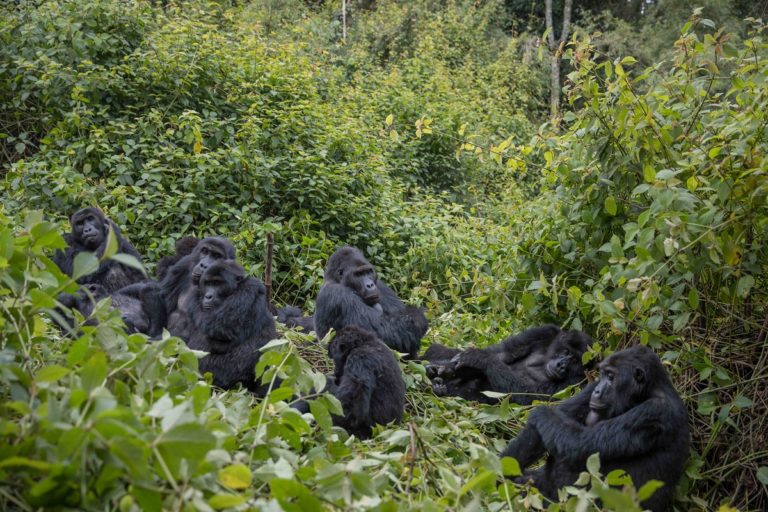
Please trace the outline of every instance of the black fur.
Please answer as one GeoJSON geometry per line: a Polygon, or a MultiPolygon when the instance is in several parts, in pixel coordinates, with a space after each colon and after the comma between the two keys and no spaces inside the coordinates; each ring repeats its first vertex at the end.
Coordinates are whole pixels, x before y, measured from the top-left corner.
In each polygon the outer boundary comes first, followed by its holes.
{"type": "MultiPolygon", "coordinates": [[[[161,334],[166,322],[165,307],[159,283],[152,281],[146,281],[127,286],[111,294],[112,307],[120,311],[128,333],[140,332],[156,338],[161,334]]],[[[78,310],[86,320],[83,325],[97,325],[96,319],[89,318],[92,313],[96,302],[110,295],[102,285],[91,283],[84,286],[74,294],[61,293],[57,299],[65,308],[57,308],[56,312],[65,323],[63,326],[58,319],[56,321],[64,331],[70,331],[74,328],[75,318],[71,310],[78,310]]]]}
{"type": "Polygon", "coordinates": [[[192,294],[188,296],[185,308],[189,313],[193,327],[188,347],[210,353],[199,361],[200,372],[212,372],[214,384],[224,389],[229,389],[240,383],[253,392],[261,394],[264,390],[255,382],[254,369],[260,357],[260,350],[268,341],[277,337],[274,320],[267,308],[266,288],[260,280],[245,276],[244,270],[235,261],[219,259],[205,270],[192,294]]]}
{"type": "Polygon", "coordinates": [[[286,306],[277,310],[277,321],[291,328],[298,328],[300,332],[308,333],[315,330],[314,321],[314,316],[305,316],[300,308],[293,306],[286,306]]]}
{"type": "Polygon", "coordinates": [[[199,242],[199,239],[193,236],[185,236],[176,241],[174,254],[165,256],[160,259],[157,264],[155,274],[158,281],[162,282],[170,268],[174,265],[182,258],[192,253],[194,249],[199,242]]]}
{"type": "MultiPolygon", "coordinates": [[[[93,207],[88,207],[75,212],[70,218],[71,232],[63,236],[69,245],[65,251],[57,250],[53,258],[54,263],[67,275],[72,276],[74,259],[81,252],[94,252],[98,258],[102,256],[106,247],[108,231],[111,226],[118,243],[118,253],[125,253],[133,256],[141,262],[141,256],[136,250],[121,234],[120,229],[97,208],[93,207]]],[[[107,293],[111,293],[130,284],[145,280],[143,272],[110,259],[101,262],[97,271],[91,274],[78,279],[78,284],[97,284],[103,286],[107,293]]]]}
{"type": "Polygon", "coordinates": [[[546,465],[540,469],[526,472],[518,481],[532,479],[535,486],[547,497],[556,499],[558,489],[575,482],[591,454],[600,453],[601,473],[606,474],[615,469],[623,469],[630,475],[637,489],[653,478],[666,484],[641,504],[655,512],[668,509],[689,453],[689,428],[686,408],[670,381],[657,355],[646,346],[637,346],[610,355],[601,365],[601,380],[588,386],[580,394],[554,407],[540,406],[532,412],[524,429],[501,455],[515,457],[523,469],[547,454],[546,465]]]}
{"type": "Polygon", "coordinates": [[[385,283],[377,278],[372,266],[358,249],[349,246],[338,249],[329,259],[326,266],[324,280],[316,301],[315,326],[318,337],[323,338],[331,328],[338,330],[347,325],[355,325],[374,332],[389,347],[405,354],[411,358],[415,358],[419,351],[421,338],[426,334],[428,323],[421,308],[405,305],[385,283]]]}
{"type": "Polygon", "coordinates": [[[529,329],[517,335],[512,335],[499,344],[482,349],[470,349],[463,351],[434,344],[423,356],[432,363],[427,366],[427,374],[432,379],[434,392],[441,396],[457,396],[486,403],[497,403],[498,399],[485,396],[482,391],[512,393],[511,401],[525,405],[529,404],[535,399],[545,399],[568,386],[580,382],[584,377],[584,368],[581,362],[582,356],[593,340],[581,331],[568,330],[564,331],[553,324],[529,329]]]}
{"type": "Polygon", "coordinates": [[[350,433],[362,439],[370,437],[373,424],[387,424],[394,421],[401,422],[405,403],[405,386],[399,366],[392,352],[371,332],[355,326],[348,326],[341,328],[329,345],[329,353],[334,362],[334,376],[328,380],[328,390],[339,399],[344,410],[344,417],[334,417],[334,423],[344,428],[350,433]]]}
{"type": "Polygon", "coordinates": [[[200,277],[205,270],[215,262],[221,260],[234,260],[236,256],[235,249],[227,239],[222,237],[207,237],[200,241],[195,247],[192,253],[182,258],[168,270],[161,284],[164,296],[166,309],[168,316],[168,329],[171,334],[182,338],[188,341],[193,327],[186,304],[194,304],[200,277]]]}

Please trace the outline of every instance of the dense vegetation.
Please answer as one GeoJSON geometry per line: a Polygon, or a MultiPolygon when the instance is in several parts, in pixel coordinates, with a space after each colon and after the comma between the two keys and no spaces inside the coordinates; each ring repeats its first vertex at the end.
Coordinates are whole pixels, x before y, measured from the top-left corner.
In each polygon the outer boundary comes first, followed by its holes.
{"type": "MultiPolygon", "coordinates": [[[[575,19],[581,28],[566,49],[565,111],[559,124],[547,122],[545,67],[529,36],[541,30],[536,11],[522,1],[429,0],[352,2],[344,41],[337,3],[264,0],[243,3],[192,1],[162,9],[147,2],[112,0],[35,0],[0,6],[0,305],[0,507],[27,510],[59,504],[80,509],[160,510],[246,508],[419,510],[541,508],[549,504],[502,479],[517,470],[496,457],[530,410],[507,402],[487,407],[432,395],[420,364],[402,363],[408,387],[407,423],[378,429],[379,436],[362,443],[329,426],[334,400],[320,396],[304,417],[286,405],[295,390],[308,391],[326,369],[322,346],[293,331],[272,345],[256,370],[285,379],[263,402],[240,392],[223,392],[198,379],[196,357],[176,337],[149,344],[142,335],[125,336],[116,313],[100,307],[98,327],[86,327],[76,340],[60,337],[47,315],[58,292],[76,288],[49,260],[73,210],[90,203],[101,207],[145,256],[149,269],[183,234],[222,234],[232,239],[251,275],[263,273],[266,233],[275,235],[275,302],[313,307],[325,260],[341,242],[360,246],[403,298],[426,307],[431,326],[425,343],[491,345],[513,330],[548,321],[583,329],[599,341],[587,355],[592,359],[639,341],[657,349],[690,411],[694,450],[678,490],[679,509],[761,510],[768,506],[768,342],[768,199],[768,107],[766,27],[740,2],[708,2],[719,8],[668,16],[587,9],[575,19]]],[[[601,476],[595,460],[588,478],[562,496],[567,509],[593,506],[598,496],[612,510],[634,510],[635,490],[606,487],[617,475],[601,476]]]]}

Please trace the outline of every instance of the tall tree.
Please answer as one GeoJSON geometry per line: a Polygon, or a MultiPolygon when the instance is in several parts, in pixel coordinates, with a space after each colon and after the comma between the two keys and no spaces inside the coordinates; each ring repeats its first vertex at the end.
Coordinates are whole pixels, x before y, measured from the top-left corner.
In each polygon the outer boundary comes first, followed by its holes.
{"type": "Polygon", "coordinates": [[[555,38],[553,23],[552,8],[552,0],[545,0],[545,17],[547,33],[547,42],[550,53],[550,68],[551,90],[550,100],[551,112],[551,116],[553,120],[558,118],[560,110],[560,94],[561,90],[560,81],[560,62],[562,57],[563,49],[569,35],[573,0],[565,0],[564,4],[563,21],[561,33],[559,39],[555,38]]]}

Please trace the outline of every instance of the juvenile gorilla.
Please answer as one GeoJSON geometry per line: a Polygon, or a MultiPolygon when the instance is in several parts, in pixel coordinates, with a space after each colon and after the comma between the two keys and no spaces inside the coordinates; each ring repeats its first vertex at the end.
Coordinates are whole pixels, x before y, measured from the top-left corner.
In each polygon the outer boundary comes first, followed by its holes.
{"type": "Polygon", "coordinates": [[[329,353],[334,362],[334,376],[328,380],[327,390],[339,399],[344,410],[344,417],[334,417],[334,423],[344,428],[351,434],[363,439],[370,437],[373,425],[402,421],[405,401],[405,386],[399,366],[392,352],[371,332],[355,326],[347,326],[340,329],[329,345],[329,353]]]}
{"type": "Polygon", "coordinates": [[[384,282],[378,279],[374,268],[357,248],[347,246],[339,249],[330,256],[325,269],[324,280],[316,301],[315,326],[318,337],[323,338],[331,328],[338,330],[347,325],[355,325],[374,332],[386,345],[393,349],[406,354],[411,358],[415,358],[420,348],[420,341],[428,329],[428,323],[421,308],[406,306],[384,282]]]}
{"type": "MultiPolygon", "coordinates": [[[[128,333],[140,332],[156,338],[161,334],[166,322],[165,309],[161,291],[158,283],[151,281],[147,281],[127,286],[111,294],[112,307],[120,311],[128,333]]],[[[71,331],[74,327],[75,320],[72,314],[71,309],[78,310],[86,320],[84,325],[96,325],[96,320],[87,318],[92,314],[96,302],[110,295],[102,285],[93,283],[84,286],[74,294],[61,293],[57,299],[66,309],[57,308],[57,313],[64,322],[56,321],[64,330],[71,331]]]]}
{"type": "MultiPolygon", "coordinates": [[[[141,257],[134,247],[122,236],[119,228],[98,209],[94,207],[87,207],[76,212],[70,217],[71,232],[63,235],[68,245],[65,251],[57,250],[53,258],[54,263],[67,275],[72,276],[74,259],[80,252],[94,252],[98,258],[102,256],[106,248],[107,237],[109,228],[113,231],[118,243],[118,253],[124,253],[133,256],[140,261],[141,257]]],[[[111,293],[130,284],[145,280],[144,274],[139,270],[125,265],[111,259],[101,262],[97,271],[91,274],[78,279],[78,283],[83,284],[94,283],[103,286],[107,293],[111,293]]]]}
{"type": "Polygon", "coordinates": [[[161,284],[165,300],[165,305],[168,316],[168,329],[170,333],[189,341],[193,326],[190,317],[190,311],[186,308],[191,304],[195,304],[200,278],[204,271],[218,261],[234,260],[236,256],[235,249],[229,241],[222,237],[207,237],[196,244],[192,253],[182,258],[168,270],[161,284]]]}
{"type": "Polygon", "coordinates": [[[485,403],[497,403],[498,399],[485,396],[482,391],[512,393],[511,401],[523,405],[529,404],[535,399],[544,399],[569,386],[577,383],[584,378],[584,368],[581,362],[582,356],[593,340],[581,331],[569,330],[565,331],[554,325],[547,325],[529,329],[517,335],[512,335],[499,344],[483,349],[470,349],[462,351],[435,344],[425,352],[424,358],[430,361],[426,371],[433,384],[433,391],[440,396],[457,396],[485,403]]]}
{"type": "Polygon", "coordinates": [[[641,504],[645,507],[657,511],[667,510],[689,454],[689,428],[686,408],[671,383],[657,355],[646,346],[636,346],[610,355],[600,366],[601,374],[599,381],[588,386],[578,395],[555,407],[541,406],[533,411],[525,428],[501,455],[515,457],[523,469],[544,455],[548,455],[546,465],[540,469],[526,472],[518,481],[533,480],[533,484],[547,497],[555,499],[559,488],[573,484],[586,466],[586,460],[593,452],[600,455],[601,471],[604,475],[616,469],[623,469],[630,475],[635,486],[639,488],[652,478],[665,484],[641,504]]]}
{"type": "Polygon", "coordinates": [[[270,340],[277,337],[274,320],[267,307],[266,288],[260,280],[246,277],[243,268],[234,261],[219,259],[208,267],[201,276],[193,294],[189,295],[185,307],[189,313],[193,328],[190,335],[189,348],[210,353],[198,362],[201,373],[212,372],[214,384],[224,389],[229,389],[240,383],[254,393],[263,394],[263,389],[255,382],[254,369],[261,355],[260,349],[270,340]]]}
{"type": "Polygon", "coordinates": [[[175,242],[175,254],[164,256],[157,262],[155,274],[158,281],[163,281],[168,272],[169,269],[185,256],[191,254],[200,240],[193,236],[184,236],[175,242]]]}

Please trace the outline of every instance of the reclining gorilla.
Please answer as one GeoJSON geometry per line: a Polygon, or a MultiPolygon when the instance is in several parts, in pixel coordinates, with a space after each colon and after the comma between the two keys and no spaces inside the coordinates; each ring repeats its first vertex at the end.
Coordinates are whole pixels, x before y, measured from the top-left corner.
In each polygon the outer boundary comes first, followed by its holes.
{"type": "MultiPolygon", "coordinates": [[[[134,247],[121,235],[120,229],[97,208],[93,207],[89,207],[76,211],[70,218],[71,232],[63,235],[68,245],[65,251],[57,250],[53,257],[53,261],[65,274],[72,276],[75,257],[82,252],[94,252],[98,258],[102,256],[106,248],[108,231],[111,227],[118,244],[118,253],[124,253],[133,256],[140,261],[141,257],[134,247]]],[[[146,279],[141,271],[110,259],[101,262],[97,271],[91,274],[78,279],[78,283],[85,284],[95,283],[102,286],[109,294],[130,284],[146,279]]]]}
{"type": "Polygon", "coordinates": [[[78,310],[85,320],[84,325],[95,325],[97,321],[89,318],[92,313],[96,303],[107,296],[111,296],[112,307],[120,311],[128,333],[144,333],[151,337],[160,337],[166,322],[165,308],[161,290],[158,283],[151,281],[147,281],[130,285],[110,294],[106,290],[102,285],[93,283],[84,285],[79,291],[74,294],[61,293],[57,300],[64,306],[65,310],[58,308],[56,311],[60,318],[53,318],[63,330],[68,331],[74,330],[75,320],[71,310],[78,310]]]}
{"type": "Polygon", "coordinates": [[[498,399],[485,396],[482,391],[512,393],[511,401],[524,405],[530,404],[533,399],[547,398],[566,387],[577,383],[584,378],[584,368],[582,364],[582,356],[592,342],[589,336],[579,331],[563,330],[553,324],[529,329],[517,335],[512,335],[499,344],[482,349],[468,349],[464,351],[434,344],[424,353],[424,359],[431,361],[427,368],[427,374],[432,381],[434,393],[440,396],[459,396],[484,403],[497,403],[498,399]]]}
{"type": "Polygon", "coordinates": [[[330,256],[325,269],[324,280],[316,301],[316,311],[314,317],[316,333],[321,340],[331,328],[338,330],[347,325],[355,325],[373,332],[390,348],[406,354],[411,358],[415,358],[420,348],[420,341],[428,329],[428,323],[421,308],[406,306],[384,282],[378,279],[374,268],[357,248],[347,246],[339,249],[330,256]]]}
{"type": "Polygon", "coordinates": [[[624,469],[638,489],[652,478],[665,484],[643,503],[643,507],[656,511],[666,510],[671,502],[676,484],[682,474],[689,452],[689,428],[686,408],[671,383],[657,355],[646,346],[636,346],[610,355],[600,366],[601,374],[599,381],[588,386],[578,395],[554,407],[540,406],[531,413],[528,422],[520,434],[501,455],[515,457],[523,469],[544,455],[548,455],[545,466],[540,469],[526,472],[516,480],[521,484],[529,479],[546,496],[555,499],[559,488],[573,484],[586,466],[586,459],[595,452],[600,455],[601,473],[606,474],[615,469],[624,469]]]}
{"type": "Polygon", "coordinates": [[[347,326],[340,329],[329,345],[329,353],[334,362],[334,376],[328,380],[326,389],[339,399],[345,412],[343,417],[334,416],[334,424],[341,426],[359,438],[365,439],[371,436],[373,424],[385,424],[395,421],[399,423],[402,419],[405,401],[405,386],[399,366],[392,352],[371,332],[355,326],[347,326]]]}
{"type": "Polygon", "coordinates": [[[254,393],[263,394],[265,388],[257,384],[253,372],[261,354],[260,349],[270,340],[277,337],[274,320],[267,307],[266,288],[260,280],[247,277],[242,267],[233,261],[220,258],[205,269],[192,293],[185,296],[184,310],[188,312],[192,327],[188,344],[191,349],[210,352],[198,362],[201,373],[212,372],[214,384],[224,389],[230,389],[239,382],[254,393]]]}
{"type": "Polygon", "coordinates": [[[197,243],[191,253],[183,257],[167,270],[161,285],[165,299],[165,305],[168,316],[168,329],[171,334],[189,341],[193,328],[188,307],[195,304],[201,276],[205,270],[219,260],[234,260],[236,256],[235,249],[227,239],[222,237],[207,237],[197,243]]]}

